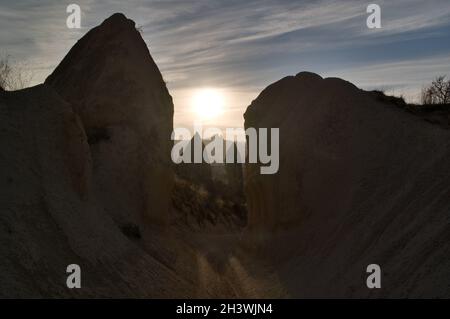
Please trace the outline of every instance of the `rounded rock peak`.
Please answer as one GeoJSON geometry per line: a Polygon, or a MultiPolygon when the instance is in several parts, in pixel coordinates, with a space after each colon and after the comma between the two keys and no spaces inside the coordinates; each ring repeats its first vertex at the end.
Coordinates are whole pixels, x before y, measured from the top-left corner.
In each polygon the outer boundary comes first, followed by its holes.
{"type": "Polygon", "coordinates": [[[315,73],[306,71],[303,71],[299,73],[294,77],[298,78],[310,80],[322,80],[323,78],[319,75],[315,73]]]}

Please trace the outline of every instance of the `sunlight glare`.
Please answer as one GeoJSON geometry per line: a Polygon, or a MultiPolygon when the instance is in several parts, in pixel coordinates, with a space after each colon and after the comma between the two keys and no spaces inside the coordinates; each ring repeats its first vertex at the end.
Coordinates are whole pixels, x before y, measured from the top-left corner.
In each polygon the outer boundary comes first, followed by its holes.
{"type": "Polygon", "coordinates": [[[217,117],[223,114],[225,105],[225,99],[223,94],[219,90],[215,89],[208,88],[198,90],[193,96],[192,103],[194,111],[200,120],[209,120],[217,117]]]}

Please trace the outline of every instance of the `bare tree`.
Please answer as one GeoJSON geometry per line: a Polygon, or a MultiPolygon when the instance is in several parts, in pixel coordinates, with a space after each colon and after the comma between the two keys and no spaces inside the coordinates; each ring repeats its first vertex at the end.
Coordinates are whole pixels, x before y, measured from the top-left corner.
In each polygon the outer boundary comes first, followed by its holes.
{"type": "Polygon", "coordinates": [[[26,87],[31,83],[33,76],[33,72],[27,69],[25,64],[12,61],[9,55],[5,55],[0,58],[0,88],[4,90],[17,90],[22,89],[26,87]]]}
{"type": "Polygon", "coordinates": [[[1,89],[5,89],[9,86],[8,83],[10,78],[11,70],[11,69],[8,56],[5,57],[0,59],[0,87],[1,89]]]}
{"type": "Polygon", "coordinates": [[[421,99],[423,104],[450,104],[450,80],[446,80],[446,76],[439,76],[432,82],[430,86],[423,88],[422,93],[421,99]]]}

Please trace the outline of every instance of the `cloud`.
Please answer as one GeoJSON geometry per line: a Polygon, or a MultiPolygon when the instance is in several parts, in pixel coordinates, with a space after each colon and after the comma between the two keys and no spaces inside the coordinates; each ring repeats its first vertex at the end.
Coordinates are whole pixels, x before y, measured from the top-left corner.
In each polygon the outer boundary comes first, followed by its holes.
{"type": "Polygon", "coordinates": [[[444,74],[450,74],[450,56],[447,55],[443,56],[435,56],[427,58],[376,64],[343,70],[337,70],[329,73],[325,73],[324,76],[331,77],[337,74],[365,89],[381,89],[396,95],[402,95],[411,102],[419,102],[419,94],[422,87],[429,84],[437,75],[444,74]]]}
{"type": "Polygon", "coordinates": [[[369,30],[366,25],[366,3],[349,0],[294,1],[280,0],[167,0],[104,1],[84,0],[77,1],[82,10],[82,30],[68,30],[65,25],[67,3],[48,0],[34,1],[0,1],[0,40],[3,49],[35,66],[36,81],[42,81],[60,61],[74,43],[90,28],[100,23],[114,12],[123,12],[143,28],[143,37],[169,85],[169,89],[177,102],[176,109],[181,114],[187,106],[181,95],[196,87],[211,86],[226,88],[232,94],[236,94],[234,109],[243,110],[265,86],[282,77],[306,69],[321,73],[329,73],[352,80],[363,86],[375,86],[404,87],[412,90],[429,80],[436,71],[449,69],[435,67],[432,61],[438,61],[450,53],[450,36],[448,32],[450,25],[450,3],[446,0],[421,1],[415,0],[377,1],[382,10],[382,30],[369,30]],[[244,97],[237,92],[246,92],[244,97]]]}

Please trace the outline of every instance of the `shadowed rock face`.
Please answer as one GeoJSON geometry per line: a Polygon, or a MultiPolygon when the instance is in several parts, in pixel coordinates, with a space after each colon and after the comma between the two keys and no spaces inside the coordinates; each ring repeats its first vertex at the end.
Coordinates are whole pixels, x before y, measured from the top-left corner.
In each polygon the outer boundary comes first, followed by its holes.
{"type": "Polygon", "coordinates": [[[450,188],[450,131],[426,122],[388,102],[379,100],[372,92],[362,91],[350,83],[336,78],[323,79],[313,73],[301,73],[283,79],[267,87],[248,108],[245,114],[245,127],[278,127],[280,131],[280,169],[276,175],[260,175],[258,165],[246,165],[246,193],[248,205],[250,230],[266,242],[268,248],[290,257],[289,261],[279,266],[285,275],[287,291],[296,296],[449,296],[450,260],[449,256],[450,188]],[[369,291],[365,285],[365,269],[371,263],[379,263],[384,274],[384,290],[369,291]]]}
{"type": "MultiPolygon", "coordinates": [[[[133,22],[120,14],[116,14],[86,34],[73,48],[45,83],[25,90],[0,93],[0,140],[4,150],[0,159],[1,214],[0,221],[0,297],[90,297],[187,296],[195,293],[191,285],[159,261],[172,260],[172,252],[165,248],[170,245],[155,235],[159,229],[151,229],[148,220],[162,222],[167,217],[170,201],[172,174],[170,167],[170,135],[172,127],[173,104],[162,78],[133,22]],[[66,266],[73,263],[81,265],[83,289],[66,289],[66,266]]],[[[171,245],[172,250],[182,250],[171,245]]]]}
{"type": "Polygon", "coordinates": [[[90,146],[93,164],[94,193],[101,199],[103,205],[119,224],[139,223],[144,219],[161,222],[166,219],[169,208],[169,198],[173,180],[170,165],[171,134],[173,117],[173,103],[162,77],[133,21],[120,14],[115,14],[90,31],[74,46],[56,69],[47,79],[45,83],[55,89],[65,101],[69,102],[82,121],[90,146]]]}
{"type": "MultiPolygon", "coordinates": [[[[151,255],[140,246],[136,245],[127,233],[120,229],[110,214],[103,209],[93,193],[92,156],[82,121],[69,105],[51,88],[44,84],[31,88],[14,92],[1,92],[0,97],[0,143],[5,148],[0,159],[0,257],[0,298],[21,297],[127,297],[189,295],[193,293],[189,286],[175,274],[155,259],[155,254],[151,255]],[[82,273],[82,289],[67,289],[66,284],[66,266],[74,263],[80,265],[82,273]]],[[[141,233],[146,231],[145,225],[139,224],[141,233]]],[[[160,245],[160,255],[164,255],[164,245],[160,245]]],[[[156,239],[146,239],[154,244],[156,239]]]]}

